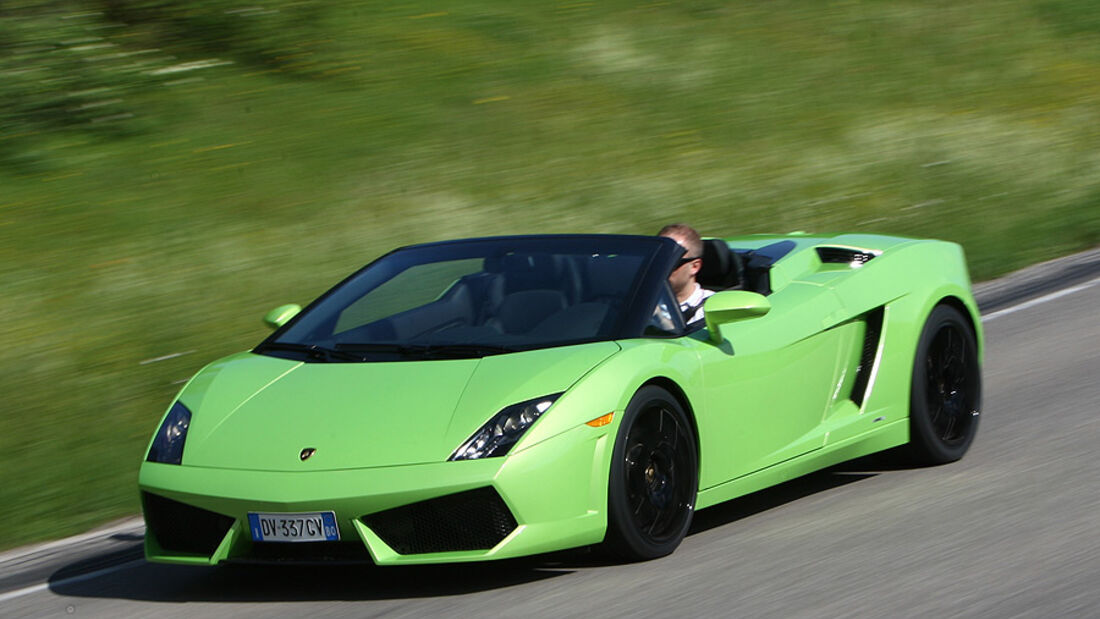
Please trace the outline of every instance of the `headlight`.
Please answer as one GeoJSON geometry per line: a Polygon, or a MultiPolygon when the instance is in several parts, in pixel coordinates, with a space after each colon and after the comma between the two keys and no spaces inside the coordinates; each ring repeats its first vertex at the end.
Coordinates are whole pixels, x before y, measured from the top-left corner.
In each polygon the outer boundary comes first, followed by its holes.
{"type": "Polygon", "coordinates": [[[191,411],[177,401],[172,407],[155,435],[147,457],[147,461],[172,464],[180,464],[191,416],[191,411]]]}
{"type": "Polygon", "coordinates": [[[562,393],[558,393],[515,404],[502,409],[480,428],[450,456],[449,461],[478,459],[505,455],[537,418],[551,406],[562,393]]]}

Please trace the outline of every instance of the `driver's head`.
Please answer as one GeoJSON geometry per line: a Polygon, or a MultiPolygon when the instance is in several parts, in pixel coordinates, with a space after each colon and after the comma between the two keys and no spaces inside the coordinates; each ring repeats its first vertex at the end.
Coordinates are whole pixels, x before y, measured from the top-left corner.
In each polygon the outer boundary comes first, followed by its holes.
{"type": "Polygon", "coordinates": [[[674,240],[686,250],[678,265],[669,276],[669,281],[673,291],[681,301],[689,296],[694,291],[696,276],[701,267],[703,246],[700,236],[696,230],[686,224],[671,224],[661,229],[658,235],[670,238],[674,240]]]}

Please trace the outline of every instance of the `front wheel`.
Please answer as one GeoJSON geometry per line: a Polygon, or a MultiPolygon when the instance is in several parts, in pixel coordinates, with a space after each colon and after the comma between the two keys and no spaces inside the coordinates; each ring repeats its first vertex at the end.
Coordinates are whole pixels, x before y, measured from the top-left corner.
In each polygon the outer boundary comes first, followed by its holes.
{"type": "Polygon", "coordinates": [[[910,436],[909,453],[917,464],[940,464],[960,460],[968,449],[977,431],[981,401],[981,376],[974,330],[958,310],[948,305],[940,305],[933,310],[925,324],[918,345],[913,370],[910,409],[910,436]]]}
{"type": "Polygon", "coordinates": [[[698,485],[698,463],[694,435],[683,407],[670,393],[656,386],[645,386],[637,392],[626,409],[616,440],[609,475],[608,506],[608,529],[604,545],[614,556],[631,561],[647,560],[670,554],[681,543],[691,525],[698,485]]]}

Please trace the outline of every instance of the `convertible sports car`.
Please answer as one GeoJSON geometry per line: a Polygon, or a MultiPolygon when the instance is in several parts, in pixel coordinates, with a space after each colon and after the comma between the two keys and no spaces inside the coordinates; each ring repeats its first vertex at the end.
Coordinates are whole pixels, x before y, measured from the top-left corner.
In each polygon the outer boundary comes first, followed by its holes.
{"type": "Polygon", "coordinates": [[[705,302],[705,320],[686,326],[666,278],[682,263],[684,250],[669,238],[607,235],[553,235],[486,238],[417,245],[394,250],[355,273],[306,307],[279,306],[264,319],[277,330],[253,350],[214,361],[189,381],[165,415],[139,472],[148,560],[196,564],[242,561],[346,560],[398,564],[488,560],[598,544],[625,560],[649,559],[673,552],[687,532],[695,511],[849,459],[901,445],[918,464],[944,463],[962,458],[976,433],[980,403],[981,325],[960,246],[946,242],[851,234],[835,236],[758,236],[706,240],[699,282],[717,292],[705,302]]]}

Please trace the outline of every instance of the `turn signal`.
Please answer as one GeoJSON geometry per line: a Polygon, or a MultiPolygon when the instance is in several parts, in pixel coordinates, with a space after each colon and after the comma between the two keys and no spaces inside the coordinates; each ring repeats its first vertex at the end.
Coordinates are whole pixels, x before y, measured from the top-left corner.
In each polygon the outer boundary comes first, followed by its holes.
{"type": "Polygon", "coordinates": [[[586,421],[586,425],[593,427],[600,427],[605,426],[611,423],[614,415],[614,413],[612,412],[594,419],[587,422],[586,421]]]}

